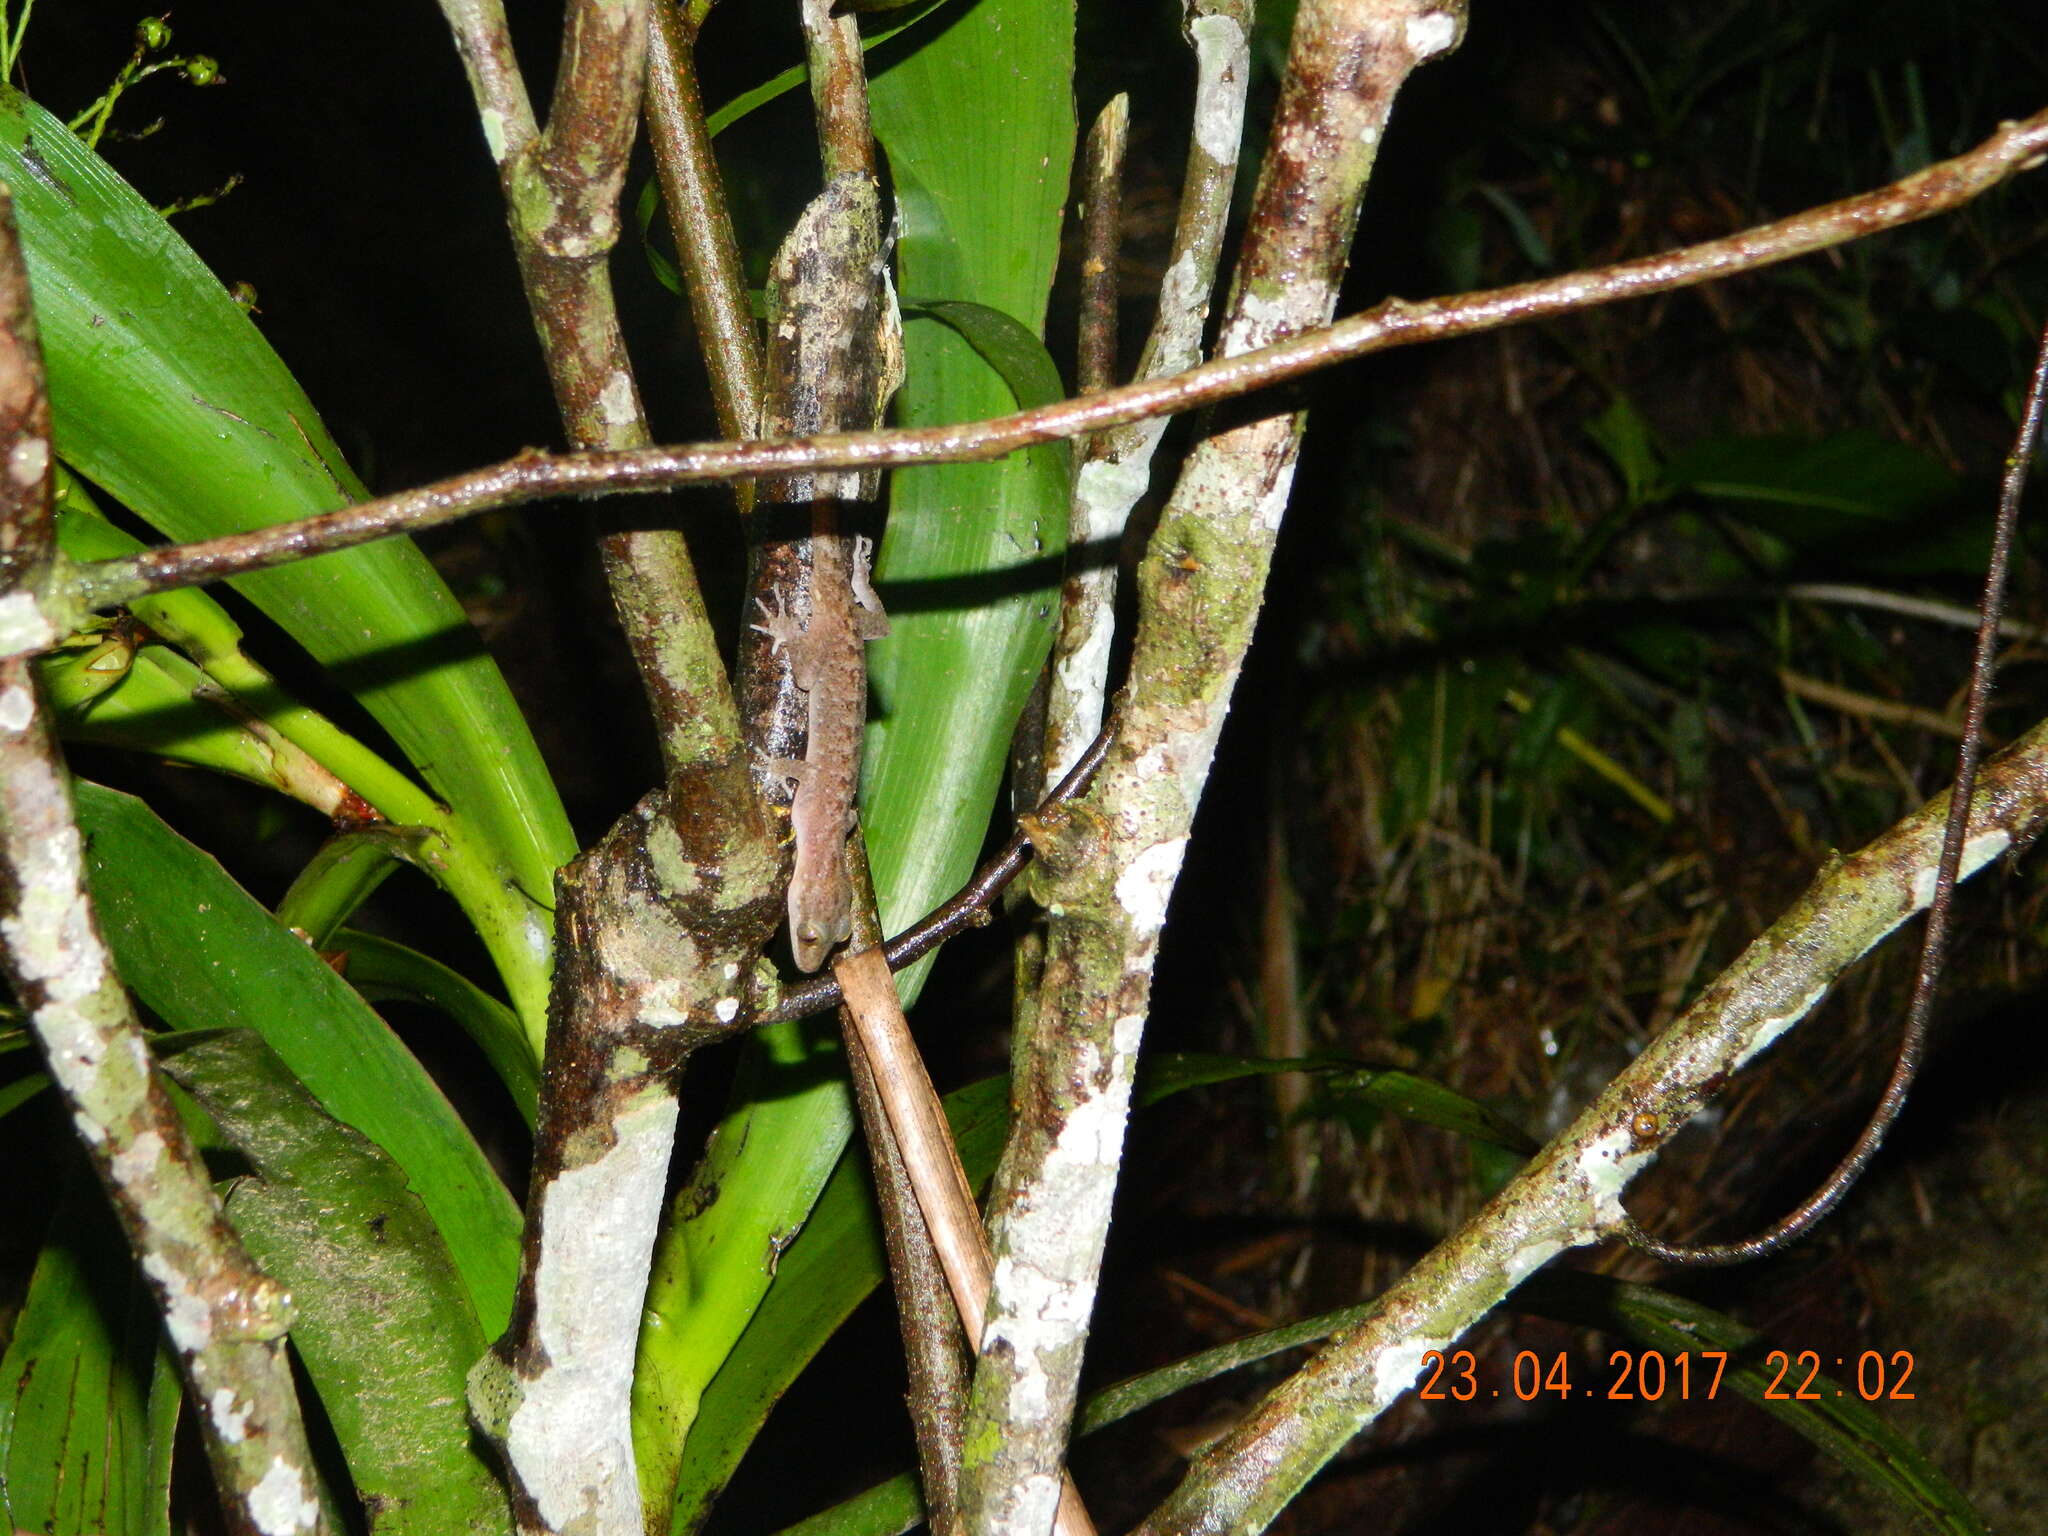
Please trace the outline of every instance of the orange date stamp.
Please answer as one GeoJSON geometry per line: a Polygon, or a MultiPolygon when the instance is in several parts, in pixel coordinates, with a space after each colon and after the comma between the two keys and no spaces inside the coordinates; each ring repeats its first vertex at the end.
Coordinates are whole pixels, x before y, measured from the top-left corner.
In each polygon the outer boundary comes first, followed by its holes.
{"type": "Polygon", "coordinates": [[[1835,1375],[1824,1375],[1820,1352],[1769,1350],[1759,1363],[1740,1364],[1731,1378],[1728,1351],[1712,1349],[1671,1352],[1619,1349],[1610,1352],[1604,1370],[1589,1371],[1587,1364],[1568,1352],[1517,1351],[1505,1380],[1487,1382],[1488,1372],[1471,1350],[1425,1352],[1417,1391],[1421,1400],[1466,1402],[1507,1397],[1527,1403],[1546,1398],[1602,1398],[1613,1401],[1715,1401],[1725,1384],[1764,1401],[1814,1402],[1855,1397],[1867,1402],[1912,1400],[1915,1395],[1908,1385],[1915,1366],[1913,1352],[1865,1350],[1855,1357],[1835,1357],[1835,1375]]]}

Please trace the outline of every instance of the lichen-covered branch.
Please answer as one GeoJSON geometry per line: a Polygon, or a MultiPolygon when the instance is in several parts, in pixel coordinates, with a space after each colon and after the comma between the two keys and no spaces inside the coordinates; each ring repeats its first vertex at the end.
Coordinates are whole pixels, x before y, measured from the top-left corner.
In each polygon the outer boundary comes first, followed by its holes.
{"type": "MultiPolygon", "coordinates": [[[[1198,445],[1184,469],[1139,570],[1140,613],[1122,726],[1093,790],[1041,847],[1031,889],[1051,914],[1034,1052],[1012,1075],[1016,1116],[988,1209],[997,1269],[972,1397],[962,1499],[976,1531],[1041,1533],[1052,1506],[1093,1305],[1157,944],[1213,752],[1252,633],[1295,463],[1303,420],[1284,414],[1221,432],[1198,445]]],[[[1415,67],[1453,47],[1463,33],[1463,0],[1304,0],[1219,348],[1227,357],[1324,324],[1333,311],[1368,176],[1397,93],[1415,67]]]]}
{"type": "MultiPolygon", "coordinates": [[[[1944,794],[1856,854],[1833,861],[1783,915],[1473,1219],[1375,1302],[1366,1320],[1320,1354],[1193,1462],[1180,1488],[1140,1528],[1144,1536],[1233,1536],[1263,1529],[1322,1465],[1414,1383],[1427,1350],[1447,1349],[1527,1275],[1565,1249],[1617,1236],[1625,1219],[1620,1194],[1669,1139],[1743,1067],[1814,1009],[1846,969],[1929,902],[1935,886],[1950,798],[1944,794]]],[[[2048,822],[2048,723],[1997,756],[1980,775],[1959,867],[1966,876],[2032,842],[2048,822]]]]}
{"type": "Polygon", "coordinates": [[[1508,287],[1417,302],[1391,299],[1341,322],[1179,373],[984,421],[891,431],[832,433],[808,438],[555,455],[533,452],[396,495],[255,531],[160,548],[80,567],[33,605],[0,613],[0,655],[45,648],[73,631],[82,614],[156,591],[201,584],[402,533],[421,531],[475,514],[554,498],[661,491],[678,486],[819,471],[993,459],[1039,443],[1085,435],[1211,405],[1372,353],[1548,319],[1604,303],[1648,296],[1744,273],[1953,210],[2048,157],[2048,109],[2002,127],[1971,151],[1878,189],[1725,237],[1661,254],[1508,287]]]}
{"type": "MultiPolygon", "coordinates": [[[[0,660],[0,946],[7,976],[154,1296],[191,1394],[229,1527],[238,1536],[292,1536],[324,1530],[317,1482],[286,1355],[291,1298],[258,1269],[225,1219],[207,1170],[166,1092],[101,934],[85,885],[84,843],[73,813],[69,778],[25,657],[0,660]]],[[[41,584],[53,560],[50,421],[27,284],[9,200],[0,191],[0,606],[17,603],[41,584]]]]}
{"type": "MultiPolygon", "coordinates": [[[[736,710],[687,552],[678,532],[655,529],[608,535],[600,546],[614,602],[649,700],[664,758],[665,782],[557,879],[557,960],[522,1262],[511,1327],[470,1376],[471,1408],[504,1459],[523,1531],[639,1536],[645,1523],[632,1427],[632,1388],[644,1288],[661,1213],[677,1115],[675,1080],[690,1050],[752,1010],[753,961],[774,924],[775,844],[753,789],[736,710]]],[[[577,447],[617,450],[650,440],[611,298],[606,262],[619,230],[618,200],[640,105],[647,51],[647,0],[577,0],[568,8],[562,60],[546,130],[534,126],[496,0],[446,0],[502,181],[512,237],[566,433],[577,447]]]]}
{"type": "MultiPolygon", "coordinates": [[[[1153,325],[1134,377],[1141,381],[1180,373],[1198,363],[1237,173],[1250,66],[1251,0],[1189,0],[1185,25],[1197,65],[1193,123],[1176,226],[1153,325]]],[[[1096,732],[1103,716],[1114,622],[1118,551],[1129,515],[1149,485],[1151,460],[1167,424],[1162,417],[1119,427],[1088,440],[1076,479],[1069,518],[1069,561],[1047,702],[1045,762],[1048,779],[1063,777],[1096,732]]]]}

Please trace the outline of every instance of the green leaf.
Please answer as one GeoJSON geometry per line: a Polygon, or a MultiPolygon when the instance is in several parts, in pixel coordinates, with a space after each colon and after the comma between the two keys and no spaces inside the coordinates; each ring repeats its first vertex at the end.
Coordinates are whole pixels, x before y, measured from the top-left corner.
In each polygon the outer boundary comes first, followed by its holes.
{"type": "Polygon", "coordinates": [[[1527,1156],[1539,1150],[1539,1143],[1498,1112],[1426,1078],[1400,1071],[1364,1068],[1351,1061],[1322,1057],[1279,1059],[1203,1053],[1166,1053],[1143,1060],[1133,1102],[1144,1107],[1190,1088],[1288,1072],[1302,1072],[1320,1076],[1326,1101],[1354,1098],[1385,1111],[1527,1156]]]}
{"type": "MultiPolygon", "coordinates": [[[[767,1295],[704,1398],[686,1446],[673,1531],[697,1530],[778,1398],[861,1301],[887,1277],[886,1264],[865,1157],[854,1148],[836,1166],[802,1232],[784,1253],[767,1295]]],[[[972,1184],[979,1190],[992,1174],[1007,1124],[1007,1081],[991,1078],[944,1097],[949,1126],[972,1184]]]]}
{"type": "MultiPolygon", "coordinates": [[[[1067,506],[1037,461],[1017,456],[999,463],[899,471],[892,479],[890,518],[876,572],[892,611],[893,636],[869,648],[873,709],[866,745],[862,813],[885,927],[895,932],[952,892],[969,875],[988,828],[1016,719],[1052,641],[1067,506]]],[[[901,207],[900,284],[906,301],[968,301],[1042,329],[1074,146],[1072,0],[978,0],[874,77],[870,102],[901,207]]],[[[648,1505],[658,1508],[674,1485],[677,1450],[772,1278],[772,1257],[806,1221],[851,1132],[852,1107],[832,1035],[815,1026],[757,1031],[734,1104],[658,1244],[635,1383],[635,1443],[648,1505]]],[[[908,378],[895,407],[904,425],[971,420],[1014,408],[1011,386],[953,328],[926,317],[905,325],[908,378]]],[[[922,965],[900,980],[908,1002],[925,974],[922,965]]],[[[706,1490],[678,1488],[680,1504],[697,1508],[706,1490]]],[[[725,1456],[715,1445],[687,1450],[706,1463],[725,1456]]]]}
{"type": "Polygon", "coordinates": [[[1952,515],[1960,487],[1945,466],[1930,453],[1866,431],[1851,431],[1811,440],[1786,436],[1721,436],[1694,443],[1664,466],[1667,485],[1716,500],[1727,513],[1784,542],[1809,562],[1852,574],[1978,574],[1983,566],[1989,539],[1989,514],[1952,515]]]}
{"type": "Polygon", "coordinates": [[[1653,432],[1629,397],[1618,393],[1606,409],[1586,423],[1585,432],[1608,456],[1623,476],[1625,501],[1630,508],[1641,507],[1662,498],[1661,461],[1653,432]]]}
{"type": "MultiPolygon", "coordinates": [[[[1018,409],[1029,409],[1063,400],[1067,392],[1056,364],[1037,333],[1006,313],[982,304],[956,300],[931,302],[913,307],[908,314],[937,320],[966,341],[980,359],[999,375],[1018,409]]],[[[1062,440],[1025,449],[1022,455],[1040,482],[1033,493],[1038,505],[1064,508],[1070,500],[1073,474],[1071,441],[1062,440]]]]}
{"type": "MultiPolygon", "coordinates": [[[[683,1483],[694,1501],[678,1504],[675,1532],[695,1530],[774,1403],[851,1311],[885,1276],[885,1263],[864,1160],[850,1150],[820,1197],[809,1223],[783,1254],[775,1280],[721,1373],[707,1390],[687,1447],[683,1483]]],[[[1386,1109],[1526,1154],[1537,1149],[1534,1141],[1488,1108],[1408,1073],[1366,1071],[1341,1058],[1274,1059],[1197,1053],[1166,1053],[1143,1062],[1133,1104],[1142,1108],[1197,1087],[1290,1071],[1314,1072],[1386,1109]]],[[[968,1179],[978,1191],[992,1175],[1007,1125],[1007,1080],[991,1078],[944,1096],[944,1105],[968,1179]]],[[[1097,1427],[1221,1370],[1230,1345],[1157,1373],[1154,1395],[1137,1400],[1121,1387],[1102,1399],[1115,1410],[1084,1409],[1088,1427],[1097,1427]],[[1171,1373],[1189,1368],[1197,1372],[1180,1380],[1171,1373]]],[[[922,1515],[913,1480],[872,1489],[843,1531],[902,1531],[922,1515]]],[[[838,1524],[818,1523],[817,1532],[842,1530],[838,1524]]],[[[1265,1353],[1292,1346],[1276,1342],[1265,1353]]],[[[809,1521],[791,1530],[813,1531],[809,1521]]]]}
{"type": "Polygon", "coordinates": [[[422,833],[417,829],[380,825],[342,833],[327,839],[298,874],[276,910],[279,923],[304,935],[307,943],[317,951],[331,949],[335,933],[402,862],[416,860],[422,833]]]}
{"type": "Polygon", "coordinates": [[[371,1526],[381,1536],[503,1533],[512,1525],[509,1502],[495,1473],[472,1447],[464,1378],[487,1344],[441,1235],[398,1167],[366,1137],[329,1117],[258,1034],[248,1030],[211,1030],[164,1039],[158,1049],[168,1072],[191,1093],[250,1164],[253,1176],[234,1181],[227,1211],[260,1267],[290,1290],[298,1313],[291,1338],[334,1429],[371,1526]]]}
{"type": "Polygon", "coordinates": [[[1819,1401],[1798,1401],[1765,1395],[1780,1372],[1766,1362],[1770,1339],[1722,1314],[1670,1293],[1583,1272],[1553,1271],[1533,1276],[1517,1290],[1511,1306],[1564,1322],[1613,1330],[1668,1354],[1711,1349],[1730,1353],[1724,1385],[1791,1427],[1865,1481],[1941,1531],[1960,1536],[1985,1536],[1987,1530],[1964,1495],[1905,1438],[1848,1388],[1821,1374],[1810,1384],[1819,1401]]]}
{"type": "MultiPolygon", "coordinates": [[[[1749,1356],[1750,1364],[1731,1359],[1723,1385],[1779,1416],[1825,1451],[1951,1536],[1984,1536],[1984,1527],[1961,1494],[1908,1443],[1848,1392],[1837,1398],[1829,1382],[1818,1404],[1787,1403],[1762,1397],[1775,1372],[1760,1366],[1764,1337],[1719,1313],[1661,1291],[1576,1271],[1549,1271],[1526,1280],[1507,1304],[1515,1310],[1615,1332],[1669,1353],[1715,1348],[1749,1356]]],[[[1075,1434],[1090,1434],[1176,1393],[1285,1351],[1324,1341],[1367,1320],[1377,1304],[1367,1302],[1247,1336],[1093,1392],[1080,1404],[1075,1434]]],[[[783,1530],[777,1536],[900,1536],[924,1518],[916,1477],[905,1472],[783,1530]]]]}
{"type": "Polygon", "coordinates": [[[111,680],[96,671],[104,663],[89,645],[65,647],[36,657],[33,665],[63,739],[101,743],[240,778],[330,813],[339,798],[341,785],[288,741],[267,741],[225,713],[204,674],[182,655],[162,645],[142,645],[111,680]]]}
{"type": "Polygon", "coordinates": [[[485,1331],[495,1337],[507,1321],[518,1260],[520,1214],[475,1142],[426,1072],[367,1004],[308,947],[240,888],[211,857],[182,839],[138,800],[83,781],[76,785],[78,819],[88,842],[91,892],[123,978],[143,1002],[173,1028],[256,1028],[327,1112],[370,1138],[400,1165],[446,1239],[485,1331]]]}
{"type": "Polygon", "coordinates": [[[73,1536],[141,1531],[148,1520],[151,1455],[149,1396],[161,1331],[153,1300],[140,1281],[121,1233],[94,1182],[79,1162],[68,1177],[0,1368],[0,1499],[13,1530],[73,1536]]]}
{"type": "Polygon", "coordinates": [[[183,1386],[170,1351],[159,1347],[150,1381],[147,1411],[147,1454],[145,1463],[142,1520],[136,1529],[138,1536],[171,1536],[170,1505],[171,1480],[178,1425],[183,1401],[183,1386]]]}
{"type": "MultiPolygon", "coordinates": [[[[11,89],[0,95],[0,178],[11,186],[38,313],[59,455],[171,538],[191,539],[256,527],[335,508],[364,494],[300,389],[244,311],[156,212],[59,121],[11,89]]],[[[545,1013],[548,896],[554,870],[576,851],[561,805],[510,694],[445,585],[409,540],[390,540],[240,579],[234,585],[350,688],[424,773],[460,831],[443,876],[487,942],[531,1028],[545,1013]]]]}
{"type": "Polygon", "coordinates": [[[47,1074],[35,1072],[0,1087],[0,1119],[4,1117],[30,1101],[50,1085],[47,1074]]]}
{"type": "Polygon", "coordinates": [[[346,957],[345,975],[351,984],[371,1001],[398,1000],[419,1003],[440,1010],[461,1027],[481,1049],[513,1099],[530,1131],[536,1120],[540,1068],[517,1017],[506,1006],[448,966],[391,939],[355,930],[343,930],[335,938],[346,957]]]}
{"type": "MultiPolygon", "coordinates": [[[[783,71],[761,85],[744,92],[711,113],[706,120],[707,131],[714,136],[767,103],[805,84],[808,78],[807,66],[797,65],[783,71]]],[[[915,13],[889,26],[863,36],[863,50],[871,49],[905,31],[947,4],[951,0],[925,0],[915,13]]],[[[916,4],[919,0],[902,0],[902,4],[916,4]]]]}

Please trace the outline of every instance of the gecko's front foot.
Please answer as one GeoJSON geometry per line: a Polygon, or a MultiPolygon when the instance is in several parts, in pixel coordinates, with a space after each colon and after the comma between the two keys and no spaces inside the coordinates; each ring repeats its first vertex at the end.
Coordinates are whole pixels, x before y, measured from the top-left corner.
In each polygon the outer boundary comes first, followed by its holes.
{"type": "Polygon", "coordinates": [[[805,631],[798,621],[788,612],[782,595],[778,590],[770,593],[773,600],[772,607],[769,598],[756,598],[755,602],[766,622],[751,623],[750,628],[769,636],[773,644],[773,650],[778,654],[792,648],[803,638],[805,631]]]}

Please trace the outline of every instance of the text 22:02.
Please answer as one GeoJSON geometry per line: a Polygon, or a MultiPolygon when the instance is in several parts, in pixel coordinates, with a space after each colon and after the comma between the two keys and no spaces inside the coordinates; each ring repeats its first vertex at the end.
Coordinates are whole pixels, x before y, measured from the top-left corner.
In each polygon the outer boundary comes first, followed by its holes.
{"type": "MultiPolygon", "coordinates": [[[[1607,1361],[1614,1374],[1602,1396],[1616,1401],[1657,1401],[1670,1394],[1682,1400],[1703,1399],[1716,1398],[1728,1360],[1727,1350],[1682,1351],[1668,1356],[1658,1351],[1615,1350],[1607,1361]]],[[[1765,1355],[1762,1369],[1753,1368],[1762,1384],[1761,1398],[1774,1401],[1812,1401],[1850,1396],[1850,1389],[1821,1375],[1819,1352],[1771,1350],[1765,1355]]],[[[1471,1351],[1429,1351],[1423,1356],[1423,1375],[1418,1394],[1423,1400],[1470,1402],[1483,1396],[1499,1399],[1503,1392],[1481,1388],[1478,1359],[1471,1351]]],[[[1549,1357],[1548,1365],[1536,1352],[1525,1350],[1514,1355],[1508,1386],[1514,1398],[1527,1402],[1549,1394],[1562,1398],[1597,1395],[1594,1386],[1574,1387],[1571,1377],[1572,1356],[1560,1350],[1549,1357]]],[[[1915,1366],[1911,1351],[1896,1351],[1889,1357],[1870,1349],[1857,1357],[1854,1394],[1866,1401],[1912,1399],[1914,1394],[1905,1388],[1915,1366]]]]}

